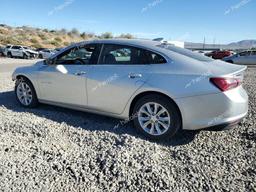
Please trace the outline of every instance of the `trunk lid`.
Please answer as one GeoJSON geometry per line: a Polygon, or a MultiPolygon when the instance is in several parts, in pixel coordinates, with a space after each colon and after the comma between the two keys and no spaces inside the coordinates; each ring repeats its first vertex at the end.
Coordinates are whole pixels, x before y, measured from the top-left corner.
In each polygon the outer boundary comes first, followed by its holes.
{"type": "Polygon", "coordinates": [[[211,75],[209,76],[216,77],[230,77],[239,76],[243,75],[244,72],[247,68],[247,66],[237,65],[228,63],[223,61],[217,60],[206,64],[211,75]]]}

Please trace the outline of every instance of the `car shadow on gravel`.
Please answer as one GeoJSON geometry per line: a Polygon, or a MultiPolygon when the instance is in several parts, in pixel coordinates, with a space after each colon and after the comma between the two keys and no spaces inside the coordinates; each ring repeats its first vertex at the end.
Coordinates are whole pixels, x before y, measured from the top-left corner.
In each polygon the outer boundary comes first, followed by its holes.
{"type": "MultiPolygon", "coordinates": [[[[37,108],[31,109],[24,108],[17,102],[13,91],[9,91],[7,92],[0,92],[0,106],[4,107],[14,112],[21,113],[30,113],[34,115],[48,119],[58,123],[65,123],[70,126],[77,128],[81,128],[90,131],[105,131],[114,133],[119,135],[126,134],[145,140],[149,140],[143,136],[136,131],[133,126],[131,122],[125,122],[121,120],[109,117],[99,115],[83,112],[53,106],[42,104],[37,108]]],[[[159,141],[156,143],[166,146],[176,146],[185,145],[191,143],[199,132],[200,131],[189,131],[181,130],[176,136],[169,141],[159,141]]]]}

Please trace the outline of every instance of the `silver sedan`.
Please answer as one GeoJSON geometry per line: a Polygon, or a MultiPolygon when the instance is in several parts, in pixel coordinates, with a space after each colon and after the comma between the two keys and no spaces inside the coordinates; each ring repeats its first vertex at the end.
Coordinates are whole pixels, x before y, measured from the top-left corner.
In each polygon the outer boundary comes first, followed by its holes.
{"type": "Polygon", "coordinates": [[[246,51],[227,57],[223,58],[223,62],[224,61],[231,63],[247,65],[256,65],[256,50],[251,50],[253,51],[248,50],[250,51],[246,51]]]}
{"type": "Polygon", "coordinates": [[[46,60],[38,62],[32,66],[17,68],[13,74],[12,79],[16,81],[15,92],[19,103],[25,107],[36,107],[39,103],[43,103],[106,115],[133,121],[136,128],[148,137],[154,139],[165,139],[174,136],[180,129],[195,130],[213,126],[237,123],[246,116],[248,109],[248,96],[242,85],[245,67],[214,60],[204,56],[169,44],[156,41],[138,40],[97,40],[79,43],[68,47],[46,60]]]}

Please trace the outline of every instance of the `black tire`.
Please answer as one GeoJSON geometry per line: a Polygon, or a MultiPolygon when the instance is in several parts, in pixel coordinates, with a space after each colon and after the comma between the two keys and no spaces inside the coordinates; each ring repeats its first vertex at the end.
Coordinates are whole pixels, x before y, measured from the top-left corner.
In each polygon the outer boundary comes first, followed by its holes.
{"type": "Polygon", "coordinates": [[[24,52],[23,55],[23,59],[28,59],[29,58],[28,55],[27,56],[24,52]]]}
{"type": "Polygon", "coordinates": [[[43,55],[41,54],[39,54],[39,59],[43,59],[43,55]]]}
{"type": "Polygon", "coordinates": [[[7,57],[12,58],[13,58],[12,54],[13,53],[9,52],[7,53],[7,57]]]}
{"type": "Polygon", "coordinates": [[[18,79],[17,78],[15,85],[15,94],[16,98],[20,105],[26,108],[33,108],[37,107],[39,103],[38,100],[36,92],[33,85],[27,78],[22,77],[18,79]],[[23,82],[26,83],[29,87],[31,91],[32,99],[31,103],[30,103],[27,105],[25,105],[19,100],[18,95],[17,93],[19,84],[23,82]]]}
{"type": "Polygon", "coordinates": [[[173,102],[169,99],[163,96],[156,94],[150,94],[139,99],[136,103],[133,110],[133,116],[131,117],[133,120],[134,125],[137,130],[150,139],[157,140],[162,140],[169,139],[175,135],[182,127],[182,120],[179,109],[177,107],[174,102],[173,102]],[[167,131],[164,133],[160,135],[152,135],[145,131],[140,124],[138,118],[138,113],[141,107],[147,103],[151,103],[150,102],[156,103],[161,105],[162,106],[167,110],[170,115],[170,125],[167,131]]]}
{"type": "Polygon", "coordinates": [[[233,63],[231,64],[235,63],[231,60],[226,61],[229,63],[233,63]]]}

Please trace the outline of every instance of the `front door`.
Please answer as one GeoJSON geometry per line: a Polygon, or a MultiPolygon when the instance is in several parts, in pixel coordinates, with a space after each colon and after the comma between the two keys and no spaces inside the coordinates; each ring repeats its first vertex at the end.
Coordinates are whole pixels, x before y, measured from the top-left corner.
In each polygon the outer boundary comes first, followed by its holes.
{"type": "Polygon", "coordinates": [[[53,62],[49,65],[46,65],[41,68],[38,74],[38,79],[40,91],[40,99],[47,101],[56,102],[56,103],[74,105],[78,106],[83,107],[87,106],[87,100],[86,85],[88,65],[89,65],[91,61],[93,65],[95,61],[92,60],[97,56],[95,51],[97,47],[93,46],[86,45],[82,46],[76,47],[70,49],[59,55],[55,58],[50,61],[53,62]]]}

